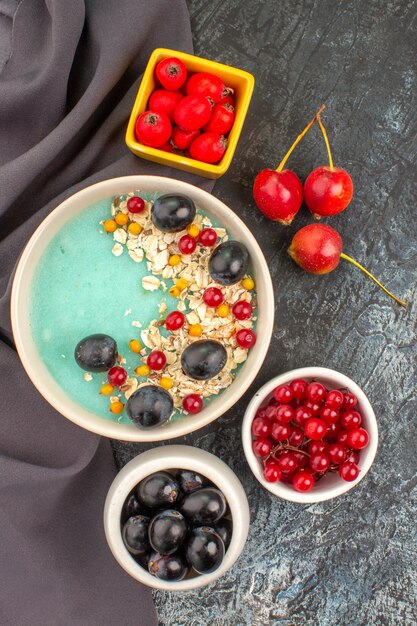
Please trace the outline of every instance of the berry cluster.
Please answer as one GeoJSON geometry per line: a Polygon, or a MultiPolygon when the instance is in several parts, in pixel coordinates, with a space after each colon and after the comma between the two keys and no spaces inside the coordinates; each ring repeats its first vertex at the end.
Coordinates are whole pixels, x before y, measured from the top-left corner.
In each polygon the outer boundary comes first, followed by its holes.
{"type": "Polygon", "coordinates": [[[322,383],[314,381],[309,383],[302,379],[295,379],[289,384],[282,384],[275,389],[272,398],[267,405],[258,409],[252,424],[253,452],[263,463],[264,478],[270,482],[281,481],[292,484],[297,491],[304,492],[310,491],[319,480],[328,472],[337,472],[344,481],[354,481],[359,474],[358,462],[360,457],[360,450],[368,446],[369,436],[366,430],[361,426],[362,417],[357,408],[357,397],[348,391],[335,389],[327,390],[322,383]]]}
{"type": "Polygon", "coordinates": [[[149,98],[148,109],[137,118],[135,131],[138,141],[144,145],[169,152],[175,150],[188,155],[196,160],[208,163],[216,163],[220,161],[227,148],[226,136],[232,128],[235,119],[233,90],[225,86],[220,78],[210,73],[200,72],[189,76],[185,64],[179,59],[173,57],[162,60],[157,64],[155,72],[156,78],[162,88],[155,89],[149,98]]]}
{"type": "Polygon", "coordinates": [[[135,560],[152,575],[162,580],[179,581],[185,577],[211,573],[220,566],[231,541],[233,526],[224,494],[204,477],[190,470],[181,470],[159,471],[143,479],[128,496],[123,507],[121,519],[121,532],[125,547],[135,560]]]}

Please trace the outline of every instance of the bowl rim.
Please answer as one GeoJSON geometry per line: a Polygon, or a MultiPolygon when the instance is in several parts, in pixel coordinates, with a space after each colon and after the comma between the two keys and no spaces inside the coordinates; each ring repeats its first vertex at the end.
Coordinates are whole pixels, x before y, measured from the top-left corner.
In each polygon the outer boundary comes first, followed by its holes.
{"type": "Polygon", "coordinates": [[[272,337],[274,313],[274,295],[272,281],[266,261],[257,241],[248,228],[238,216],[220,200],[206,191],[189,183],[166,177],[142,175],[134,175],[109,179],[87,186],[68,197],[46,216],[29,239],[20,257],[13,280],[11,298],[11,322],[16,348],[23,366],[32,382],[39,392],[57,411],[76,424],[94,433],[120,440],[150,442],[167,440],[188,434],[207,425],[219,417],[236,403],[252,383],[264,360],[272,337]],[[58,223],[62,229],[59,219],[72,217],[71,209],[82,204],[79,213],[95,201],[88,202],[87,198],[98,192],[101,198],[114,195],[116,188],[148,190],[162,188],[162,193],[173,193],[173,188],[190,196],[207,212],[218,211],[226,221],[228,216],[250,250],[255,281],[258,285],[257,294],[263,289],[265,314],[258,312],[258,334],[261,338],[250,351],[248,359],[232,384],[214,399],[198,415],[184,417],[165,426],[142,431],[131,424],[120,424],[85,409],[69,397],[55,381],[47,369],[36,348],[25,345],[24,335],[30,325],[26,315],[23,303],[22,289],[27,285],[26,270],[30,277],[34,270],[31,264],[31,257],[39,248],[43,252],[54,235],[42,243],[53,225],[58,223]],[[223,396],[239,379],[239,384],[221,402],[216,400],[223,396]],[[37,355],[36,363],[30,355],[34,348],[37,355]],[[265,318],[259,326],[259,315],[265,318]],[[246,367],[250,359],[251,367],[246,367]]]}
{"type": "Polygon", "coordinates": [[[257,391],[249,403],[245,412],[242,424],[242,442],[246,459],[252,472],[261,485],[276,496],[295,503],[308,504],[326,501],[344,494],[356,486],[366,475],[372,466],[378,448],[378,427],[376,417],[368,398],[358,384],[344,374],[332,369],[323,367],[308,366],[287,371],[272,378],[257,391]],[[331,379],[338,387],[346,387],[357,396],[362,415],[369,435],[369,445],[361,451],[360,459],[358,465],[361,471],[355,481],[349,482],[341,480],[328,488],[322,485],[320,492],[314,489],[310,492],[304,493],[298,492],[289,485],[281,482],[271,483],[264,479],[259,461],[252,451],[252,444],[251,425],[257,410],[276,386],[289,382],[296,378],[317,379],[320,383],[321,379],[331,379]]]}
{"type": "Polygon", "coordinates": [[[117,475],[110,487],[104,504],[103,519],[106,540],[115,559],[128,574],[145,585],[167,591],[185,591],[206,586],[226,573],[239,557],[245,545],[249,529],[250,512],[246,494],[241,483],[232,469],[216,456],[204,450],[186,445],[169,445],[151,449],[135,457],[125,465],[117,475]],[[190,469],[202,474],[214,483],[224,494],[229,505],[233,521],[233,531],[230,545],[219,568],[213,572],[176,582],[158,580],[138,564],[128,552],[123,543],[120,525],[120,516],[125,499],[135,486],[145,477],[155,472],[169,469],[190,469]]]}

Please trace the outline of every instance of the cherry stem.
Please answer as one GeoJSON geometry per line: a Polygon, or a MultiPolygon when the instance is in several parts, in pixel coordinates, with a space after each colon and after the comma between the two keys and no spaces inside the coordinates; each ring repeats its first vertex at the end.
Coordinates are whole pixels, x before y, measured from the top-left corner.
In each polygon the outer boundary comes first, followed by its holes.
{"type": "Polygon", "coordinates": [[[326,145],[328,156],[330,169],[332,172],[334,168],[330,145],[326,130],[321,120],[320,113],[321,112],[319,112],[316,117],[326,145]]]}
{"type": "Polygon", "coordinates": [[[370,272],[355,260],[342,252],[340,257],[346,260],[352,264],[357,267],[372,280],[388,295],[394,300],[402,307],[407,308],[407,303],[399,299],[383,286],[370,272]]]}
{"type": "Polygon", "coordinates": [[[317,118],[319,120],[320,113],[324,110],[325,106],[323,103],[318,111],[302,132],[296,139],[280,163],[276,169],[277,172],[281,172],[284,168],[285,164],[293,151],[298,144],[307,133],[313,125],[317,118]]]}

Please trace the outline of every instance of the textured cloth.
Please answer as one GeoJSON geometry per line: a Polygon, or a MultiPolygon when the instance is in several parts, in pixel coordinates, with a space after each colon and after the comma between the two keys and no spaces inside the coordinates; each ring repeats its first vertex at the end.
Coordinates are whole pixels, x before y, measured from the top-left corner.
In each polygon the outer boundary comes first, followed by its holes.
{"type": "Polygon", "coordinates": [[[152,626],[156,621],[151,592],[125,574],[112,557],[105,540],[102,521],[104,498],[116,471],[109,441],[76,427],[52,409],[29,382],[13,347],[9,313],[11,278],[21,250],[38,224],[60,201],[86,185],[114,176],[143,173],[162,174],[201,184],[201,180],[139,159],[130,153],[123,142],[126,124],[143,69],[152,50],[160,46],[192,51],[189,17],[184,0],[22,0],[13,16],[13,0],[0,1],[0,53],[8,55],[0,75],[0,386],[1,390],[0,449],[1,498],[0,517],[0,624],[22,626],[152,626]]]}

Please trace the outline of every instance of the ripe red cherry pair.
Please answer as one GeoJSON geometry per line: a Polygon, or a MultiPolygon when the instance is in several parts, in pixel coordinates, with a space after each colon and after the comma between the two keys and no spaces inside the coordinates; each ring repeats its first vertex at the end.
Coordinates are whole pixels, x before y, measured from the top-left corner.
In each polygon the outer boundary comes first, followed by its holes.
{"type": "Polygon", "coordinates": [[[270,219],[286,225],[290,224],[300,208],[303,200],[315,217],[329,216],[337,214],[347,208],[353,196],[353,183],[351,177],[344,169],[334,166],[326,131],[321,121],[320,114],[324,108],[323,104],[318,112],[295,141],[282,160],[276,170],[264,169],[256,177],[253,188],[254,198],[259,209],[270,219]],[[329,159],[329,165],[317,167],[310,173],[305,182],[304,188],[298,176],[291,170],[283,168],[295,148],[313,125],[316,120],[319,124],[325,140],[329,159]]]}

